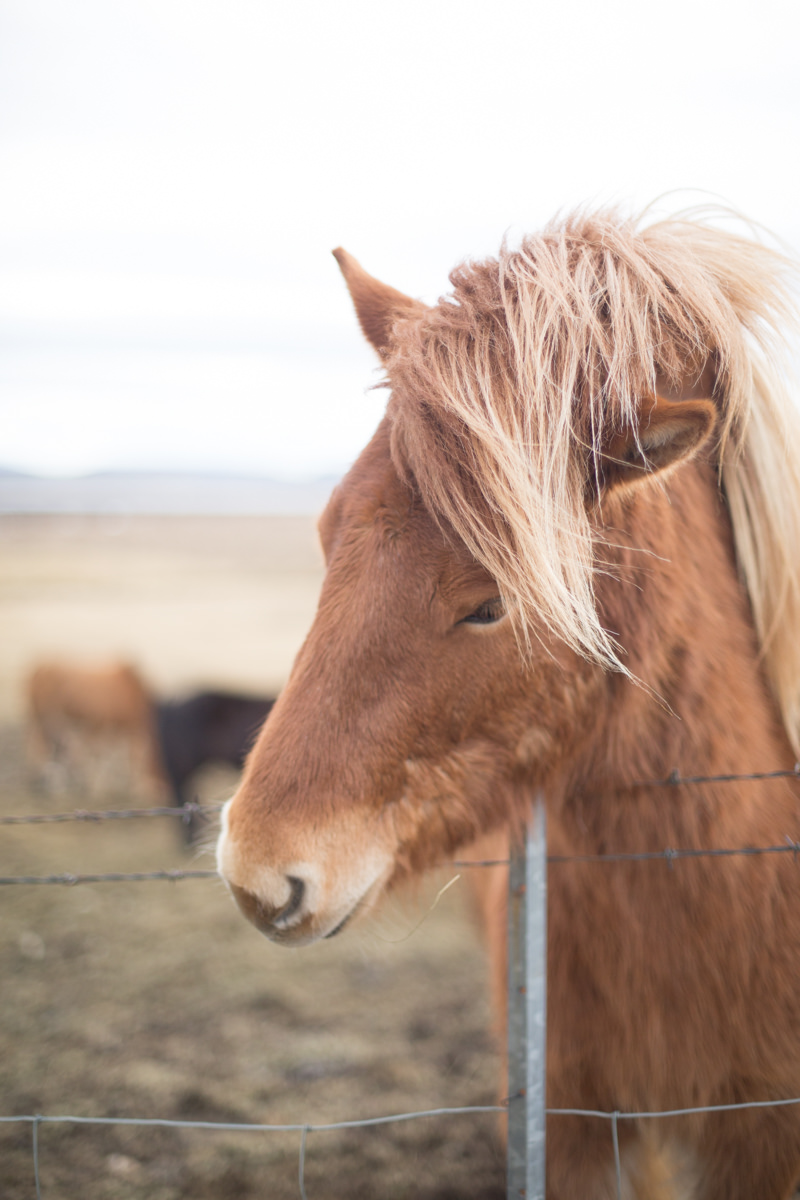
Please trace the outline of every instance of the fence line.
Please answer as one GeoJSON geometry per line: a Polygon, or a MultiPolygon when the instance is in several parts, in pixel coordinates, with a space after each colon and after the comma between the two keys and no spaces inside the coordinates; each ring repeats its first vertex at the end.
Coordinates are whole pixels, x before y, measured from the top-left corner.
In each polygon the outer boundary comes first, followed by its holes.
{"type": "MultiPolygon", "coordinates": [[[[509,1196],[544,1197],[544,1115],[555,1117],[572,1116],[610,1121],[618,1200],[622,1198],[622,1180],[618,1132],[618,1121],[643,1120],[798,1105],[800,1097],[691,1107],[683,1109],[634,1112],[544,1108],[544,1051],[532,1049],[534,1036],[544,1028],[544,1002],[539,995],[535,1006],[529,1003],[509,1050],[509,1064],[517,1057],[511,1094],[504,1104],[435,1109],[323,1124],[303,1123],[272,1125],[145,1118],[100,1118],[40,1115],[0,1117],[0,1124],[31,1123],[36,1197],[41,1200],[39,1169],[39,1127],[43,1124],[121,1125],[245,1132],[301,1132],[298,1178],[301,1200],[307,1200],[304,1179],[308,1134],[319,1131],[377,1126],[429,1117],[498,1112],[509,1113],[509,1196]],[[529,1094],[539,1091],[543,1100],[536,1113],[541,1119],[541,1132],[530,1138],[529,1094]],[[512,1170],[512,1137],[516,1146],[512,1170]]],[[[526,942],[525,923],[529,921],[546,929],[546,885],[542,884],[544,865],[665,861],[671,869],[677,860],[790,853],[798,857],[800,842],[787,835],[780,845],[694,849],[666,848],[660,851],[564,855],[546,855],[542,823],[534,861],[531,855],[531,838],[529,832],[527,860],[512,848],[510,859],[456,860],[451,864],[460,868],[510,866],[509,913],[522,895],[537,893],[524,903],[529,910],[521,926],[509,941],[509,1001],[511,1007],[514,993],[525,994],[546,963],[546,938],[532,956],[526,942]],[[515,954],[521,955],[521,961],[511,962],[515,954]]],[[[94,822],[165,816],[188,822],[192,816],[217,814],[223,805],[205,806],[191,803],[181,807],[111,810],[0,817],[1,825],[39,825],[72,821],[94,822]]],[[[175,869],[149,872],[0,877],[0,885],[50,885],[73,886],[81,883],[167,881],[219,878],[216,871],[175,869]]],[[[800,777],[800,762],[790,770],[683,777],[675,770],[665,779],[632,783],[629,787],[670,787],[800,777]]]]}
{"type": "Polygon", "coordinates": [[[67,822],[71,821],[88,822],[98,822],[106,820],[122,820],[142,818],[167,817],[177,818],[186,823],[194,815],[212,815],[221,811],[223,804],[201,805],[191,801],[179,806],[158,807],[115,810],[88,810],[80,809],[61,813],[0,816],[0,825],[31,825],[67,822]]]}
{"type": "MultiPolygon", "coordinates": [[[[180,806],[153,807],[118,810],[90,810],[78,809],[64,813],[0,816],[0,825],[17,825],[59,823],[71,821],[95,822],[105,820],[168,817],[187,821],[193,815],[213,815],[221,811],[223,804],[202,805],[195,802],[187,802],[180,806]]],[[[762,772],[682,776],[676,768],[664,779],[637,781],[624,786],[624,790],[643,787],[671,787],[715,783],[754,781],[783,778],[800,778],[800,761],[789,769],[780,769],[762,772]]]]}
{"type": "Polygon", "coordinates": [[[666,779],[642,781],[629,785],[629,787],[657,787],[702,784],[724,782],[732,782],[755,781],[781,778],[800,777],[800,762],[796,762],[792,769],[781,769],[764,772],[719,774],[713,775],[681,776],[678,770],[674,769],[666,779]]]}
{"type": "MultiPolygon", "coordinates": [[[[299,1181],[301,1200],[307,1200],[304,1183],[307,1137],[309,1133],[359,1128],[375,1127],[421,1119],[448,1116],[475,1115],[507,1112],[507,1105],[447,1107],[336,1122],[271,1124],[219,1122],[157,1118],[91,1117],[72,1115],[26,1115],[0,1116],[0,1124],[30,1124],[32,1128],[32,1152],[37,1200],[42,1200],[39,1175],[39,1127],[48,1124],[70,1124],[88,1126],[116,1126],[150,1128],[194,1129],[212,1132],[301,1133],[299,1164],[299,1181]]],[[[600,1119],[611,1122],[615,1156],[617,1195],[621,1196],[621,1173],[617,1134],[618,1121],[670,1119],[677,1117],[800,1105],[800,1096],[767,1101],[755,1101],[693,1107],[684,1109],[647,1111],[614,1111],[574,1108],[546,1108],[547,1117],[575,1117],[600,1119]]]]}
{"type": "Polygon", "coordinates": [[[431,1117],[468,1114],[501,1113],[507,1111],[505,1104],[476,1106],[447,1107],[374,1117],[325,1123],[299,1123],[273,1124],[222,1122],[160,1118],[91,1117],[68,1115],[49,1116],[38,1114],[34,1115],[0,1116],[0,1124],[35,1122],[41,1124],[70,1123],[84,1125],[157,1127],[213,1130],[219,1132],[300,1132],[305,1129],[311,1132],[319,1132],[353,1128],[376,1126],[431,1117]]]}
{"type": "Polygon", "coordinates": [[[80,884],[114,882],[146,882],[158,880],[172,882],[177,882],[188,879],[220,879],[217,870],[203,869],[167,869],[147,872],[85,874],[63,873],[46,876],[12,876],[0,877],[0,886],[23,885],[46,885],[75,886],[80,884]]]}
{"type": "Polygon", "coordinates": [[[97,1118],[68,1115],[50,1116],[39,1114],[0,1117],[0,1124],[29,1123],[32,1127],[32,1149],[36,1195],[37,1200],[42,1200],[39,1167],[39,1127],[44,1124],[67,1123],[81,1125],[187,1129],[200,1129],[219,1132],[301,1132],[298,1178],[301,1200],[307,1200],[304,1183],[307,1135],[312,1132],[321,1132],[342,1129],[371,1127],[432,1117],[504,1112],[506,1107],[499,1105],[444,1107],[442,1108],[345,1121],[315,1124],[276,1124],[230,1123],[154,1118],[97,1118]]]}
{"type": "MultiPolygon", "coordinates": [[[[671,867],[674,862],[685,859],[732,857],[747,857],[778,854],[800,855],[800,841],[794,841],[787,834],[785,843],[770,846],[696,849],[666,848],[662,851],[600,854],[592,855],[546,855],[547,865],[559,865],[569,863],[610,863],[665,860],[671,867]]],[[[110,882],[140,882],[159,881],[178,882],[188,879],[219,879],[218,871],[211,869],[183,869],[178,868],[145,872],[84,874],[65,872],[44,876],[0,876],[0,886],[25,885],[46,885],[69,886],[110,882]]],[[[454,860],[447,865],[459,868],[508,867],[510,859],[454,860]]]]}
{"type": "MultiPolygon", "coordinates": [[[[305,1129],[314,1132],[385,1125],[432,1117],[453,1115],[499,1113],[507,1112],[508,1100],[501,1104],[489,1105],[447,1107],[326,1123],[300,1123],[272,1124],[223,1122],[162,1118],[92,1117],[73,1115],[20,1115],[0,1116],[0,1124],[27,1123],[49,1124],[66,1123],[85,1125],[154,1127],[200,1129],[222,1132],[299,1132],[305,1129]]],[[[669,1119],[684,1116],[736,1111],[754,1110],[800,1105],[800,1096],[773,1100],[749,1101],[666,1110],[631,1111],[572,1108],[545,1108],[548,1116],[570,1116],[611,1120],[669,1119]]]]}

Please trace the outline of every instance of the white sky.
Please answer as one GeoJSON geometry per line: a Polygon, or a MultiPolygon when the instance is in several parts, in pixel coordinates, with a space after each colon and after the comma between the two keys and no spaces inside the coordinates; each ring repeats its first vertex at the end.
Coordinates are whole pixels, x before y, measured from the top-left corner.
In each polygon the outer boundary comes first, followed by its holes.
{"type": "Polygon", "coordinates": [[[800,249],[800,7],[795,0],[673,0],[668,5],[632,0],[402,0],[294,0],[0,0],[0,465],[56,473],[122,467],[232,470],[298,478],[340,471],[353,459],[379,419],[386,395],[365,390],[377,379],[373,355],[363,345],[330,249],[342,243],[373,273],[404,290],[434,301],[459,258],[495,252],[504,233],[536,228],[558,209],[597,199],[643,205],[662,193],[679,191],[664,207],[716,198],[735,206],[800,249]]]}

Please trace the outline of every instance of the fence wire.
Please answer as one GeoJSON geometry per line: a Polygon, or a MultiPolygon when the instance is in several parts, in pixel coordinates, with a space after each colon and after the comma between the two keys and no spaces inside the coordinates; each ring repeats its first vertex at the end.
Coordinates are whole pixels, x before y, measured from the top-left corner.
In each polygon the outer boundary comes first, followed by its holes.
{"type": "MultiPolygon", "coordinates": [[[[301,1200],[308,1200],[305,1185],[308,1134],[347,1129],[377,1127],[429,1118],[502,1113],[507,1111],[507,1104],[499,1105],[448,1107],[334,1122],[271,1124],[220,1122],[158,1118],[91,1117],[71,1115],[26,1115],[0,1116],[0,1124],[30,1124],[32,1128],[32,1156],[37,1200],[41,1200],[39,1127],[48,1124],[69,1124],[85,1126],[117,1126],[147,1128],[193,1129],[214,1132],[259,1133],[300,1133],[298,1183],[301,1200]]],[[[618,1122],[624,1121],[654,1120],[737,1111],[755,1110],[800,1105],[800,1096],[782,1099],[701,1106],[670,1110],[640,1111],[615,1111],[575,1108],[546,1108],[546,1117],[574,1117],[604,1120],[611,1123],[617,1197],[622,1198],[622,1179],[618,1132],[618,1122]]]]}
{"type": "Polygon", "coordinates": [[[91,810],[77,809],[72,811],[52,814],[33,814],[0,816],[0,825],[30,825],[72,822],[97,822],[109,820],[127,820],[131,819],[165,817],[177,818],[187,824],[193,815],[204,816],[214,815],[221,811],[223,804],[203,805],[192,802],[179,806],[141,808],[118,810],[91,810]]]}
{"type": "MultiPolygon", "coordinates": [[[[58,823],[73,821],[96,822],[107,820],[116,820],[163,817],[179,819],[186,823],[193,815],[212,816],[222,811],[223,804],[202,805],[195,802],[187,802],[179,806],[152,807],[118,810],[93,810],[77,809],[72,811],[52,814],[30,814],[0,816],[0,825],[24,825],[58,823]]],[[[624,786],[624,790],[647,787],[671,787],[717,783],[756,781],[784,778],[800,778],[800,761],[791,768],[751,773],[733,773],[710,775],[682,776],[676,768],[664,779],[637,781],[624,786]]]]}
{"type": "MultiPolygon", "coordinates": [[[[633,853],[610,853],[591,855],[547,855],[547,864],[643,862],[663,860],[670,866],[683,859],[746,857],[780,854],[800,855],[800,843],[787,836],[784,843],[772,846],[696,849],[684,849],[666,848],[660,851],[633,853]]],[[[218,871],[210,869],[183,869],[177,868],[145,872],[125,873],[118,872],[87,874],[65,872],[42,876],[25,875],[19,876],[0,876],[0,886],[23,885],[40,885],[73,886],[84,884],[161,881],[178,882],[189,879],[220,879],[218,871]]],[[[452,860],[448,865],[459,868],[484,868],[510,865],[508,858],[483,860],[452,860]]]]}
{"type": "Polygon", "coordinates": [[[45,885],[72,886],[83,884],[162,881],[177,882],[189,879],[220,879],[217,870],[203,869],[167,869],[133,873],[116,873],[80,874],[67,872],[45,876],[0,876],[0,886],[23,885],[45,885]]]}
{"type": "Polygon", "coordinates": [[[0,1124],[29,1123],[32,1127],[32,1151],[36,1199],[41,1200],[39,1128],[46,1124],[69,1124],[87,1126],[116,1126],[154,1128],[192,1129],[219,1132],[301,1133],[298,1173],[298,1181],[301,1200],[308,1200],[305,1188],[305,1171],[307,1152],[307,1138],[310,1133],[381,1126],[428,1118],[499,1113],[507,1111],[504,1105],[447,1107],[368,1118],[316,1124],[306,1123],[275,1124],[231,1123],[155,1118],[85,1117],[70,1115],[47,1116],[42,1114],[9,1116],[0,1116],[0,1124]]]}
{"type": "MultiPolygon", "coordinates": [[[[782,844],[766,846],[695,848],[666,847],[657,851],[546,856],[548,864],[652,861],[665,860],[670,866],[682,859],[750,856],[800,853],[800,841],[787,834],[782,844]]],[[[210,817],[220,813],[223,804],[203,805],[188,801],[184,806],[177,806],[115,810],[77,810],[52,814],[47,813],[0,816],[0,825],[23,826],[64,823],[73,821],[95,823],[111,820],[143,819],[165,817],[188,823],[193,816],[210,817]]],[[[215,870],[176,869],[130,873],[96,873],[62,872],[45,876],[0,876],[0,886],[25,885],[73,886],[83,884],[162,881],[177,882],[189,879],[213,879],[218,877],[215,870]]],[[[800,761],[791,768],[759,772],[685,776],[674,770],[664,779],[636,782],[630,787],[671,787],[800,777],[800,761]]],[[[452,860],[451,866],[462,868],[509,866],[509,858],[478,860],[452,860]]]]}

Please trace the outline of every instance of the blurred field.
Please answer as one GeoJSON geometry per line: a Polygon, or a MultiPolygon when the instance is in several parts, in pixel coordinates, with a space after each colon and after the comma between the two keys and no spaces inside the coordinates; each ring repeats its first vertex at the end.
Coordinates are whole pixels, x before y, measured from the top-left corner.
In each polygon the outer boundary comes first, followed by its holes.
{"type": "MultiPolygon", "coordinates": [[[[0,1059],[1,1115],[40,1113],[280,1123],[319,1123],[438,1107],[493,1103],[497,1064],[489,1030],[482,958],[459,882],[415,930],[447,874],[385,907],[377,917],[328,944],[297,952],[274,949],[238,916],[222,887],[214,881],[0,887],[0,1059]]],[[[33,660],[54,654],[89,660],[122,654],[135,661],[162,695],[210,683],[269,693],[280,688],[313,613],[322,571],[311,520],[304,518],[18,518],[0,520],[0,812],[7,814],[85,807],[82,796],[49,797],[31,789],[24,759],[20,682],[33,660]]],[[[298,1197],[299,1134],[248,1134],[58,1125],[39,1129],[41,1188],[44,1200],[71,1200],[82,1192],[96,1200],[278,1200],[298,1197]]],[[[376,1128],[309,1134],[305,1175],[308,1200],[499,1199],[503,1194],[503,1160],[493,1115],[428,1119],[376,1128]]],[[[208,854],[187,858],[171,818],[122,822],[3,827],[0,875],[132,871],[211,863],[208,854]]],[[[35,1195],[29,1125],[0,1125],[0,1197],[27,1200],[35,1195]]],[[[209,771],[196,782],[201,800],[222,799],[236,783],[233,773],[209,771]]]]}
{"type": "Polygon", "coordinates": [[[0,608],[4,632],[0,660],[0,719],[17,719],[21,714],[21,680],[33,660],[51,655],[92,659],[123,655],[132,659],[161,693],[212,682],[267,693],[278,689],[285,680],[298,647],[312,619],[322,576],[322,562],[311,517],[76,517],[8,516],[0,518],[0,608]]]}

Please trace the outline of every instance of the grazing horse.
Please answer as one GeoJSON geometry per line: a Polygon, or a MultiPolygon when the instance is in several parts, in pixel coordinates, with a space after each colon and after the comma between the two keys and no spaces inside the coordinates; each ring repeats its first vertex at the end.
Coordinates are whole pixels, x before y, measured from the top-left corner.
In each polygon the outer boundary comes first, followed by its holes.
{"type": "MultiPolygon", "coordinates": [[[[163,701],[155,704],[155,722],[160,760],[169,785],[173,804],[180,807],[192,798],[186,787],[192,776],[201,767],[212,762],[221,762],[240,769],[274,703],[274,699],[221,691],[201,691],[179,700],[163,701]]],[[[184,826],[185,840],[190,844],[196,841],[203,821],[193,813],[184,826]]]]}
{"type": "Polygon", "coordinates": [[[92,666],[60,661],[40,663],[31,671],[26,684],[28,708],[30,757],[45,779],[55,771],[80,786],[87,786],[92,793],[104,790],[110,767],[116,772],[120,765],[113,757],[121,749],[127,760],[124,772],[127,782],[142,785],[149,794],[161,790],[161,771],[156,754],[152,696],[138,669],[128,663],[116,661],[92,666]]]}
{"type": "MultiPolygon", "coordinates": [[[[550,852],[557,856],[774,845],[800,835],[800,794],[793,778],[656,788],[647,783],[669,777],[791,770],[800,748],[800,440],[778,355],[791,310],[791,264],[772,250],[697,213],[648,224],[603,211],[579,212],[485,261],[465,263],[451,275],[453,292],[431,308],[376,281],[343,251],[336,251],[364,333],[382,357],[390,394],[385,420],[332,497],[319,525],[328,567],[314,624],[225,813],[218,853],[220,870],[245,916],[276,943],[297,946],[333,936],[389,886],[438,864],[483,835],[504,846],[540,788],[546,798],[550,852]]],[[[549,877],[547,1101],[550,1108],[645,1112],[800,1097],[800,867],[791,854],[661,861],[553,862],[549,877]]],[[[622,1196],[646,1200],[786,1200],[800,1172],[800,1106],[765,1107],[619,1123],[622,1196]]],[[[553,1116],[548,1120],[547,1193],[550,1200],[608,1200],[618,1194],[609,1122],[586,1116],[553,1116]]],[[[503,978],[505,907],[487,879],[484,905],[497,978],[503,978]]]]}

